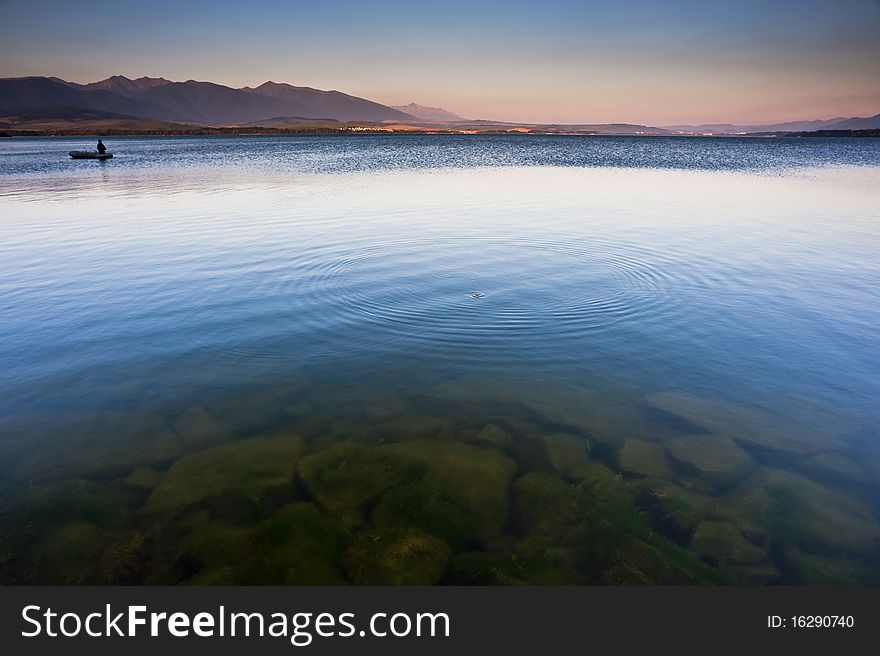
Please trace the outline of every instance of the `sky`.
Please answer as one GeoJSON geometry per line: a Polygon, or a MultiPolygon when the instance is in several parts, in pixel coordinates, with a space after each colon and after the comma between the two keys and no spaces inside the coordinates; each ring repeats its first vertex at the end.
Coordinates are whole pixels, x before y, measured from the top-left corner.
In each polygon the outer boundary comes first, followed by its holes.
{"type": "Polygon", "coordinates": [[[47,75],[78,82],[96,81],[114,74],[204,80],[235,86],[255,86],[267,80],[341,91],[387,104],[416,103],[446,108],[468,118],[550,123],[635,123],[653,125],[713,123],[764,123],[845,116],[871,116],[880,112],[880,0],[621,0],[602,2],[583,0],[449,0],[429,2],[414,0],[254,0],[248,1],[0,0],[0,77],[47,75]]]}

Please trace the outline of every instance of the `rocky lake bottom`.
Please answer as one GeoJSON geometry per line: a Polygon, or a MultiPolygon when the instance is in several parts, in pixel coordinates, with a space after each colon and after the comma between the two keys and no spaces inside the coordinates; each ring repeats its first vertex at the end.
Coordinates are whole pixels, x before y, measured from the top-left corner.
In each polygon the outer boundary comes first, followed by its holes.
{"type": "Polygon", "coordinates": [[[370,137],[115,138],[112,162],[73,161],[65,153],[83,147],[76,138],[6,139],[0,150],[0,584],[572,585],[880,584],[880,264],[880,141],[869,139],[739,139],[439,135],[370,137]]]}

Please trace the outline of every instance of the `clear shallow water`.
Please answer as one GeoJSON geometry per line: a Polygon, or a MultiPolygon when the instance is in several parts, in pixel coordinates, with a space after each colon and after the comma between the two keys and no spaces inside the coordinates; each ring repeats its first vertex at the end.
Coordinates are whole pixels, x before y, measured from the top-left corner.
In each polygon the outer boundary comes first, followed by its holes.
{"type": "Polygon", "coordinates": [[[3,580],[36,582],[437,583],[878,582],[880,334],[880,143],[866,139],[809,140],[407,136],[373,137],[114,139],[112,163],[64,160],[82,139],[24,139],[0,142],[0,457],[3,580]]]}

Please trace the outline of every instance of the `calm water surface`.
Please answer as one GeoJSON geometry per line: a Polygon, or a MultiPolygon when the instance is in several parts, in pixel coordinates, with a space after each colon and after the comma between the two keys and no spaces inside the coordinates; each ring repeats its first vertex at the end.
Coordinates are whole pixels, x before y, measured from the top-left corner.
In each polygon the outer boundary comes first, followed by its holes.
{"type": "Polygon", "coordinates": [[[88,139],[6,139],[0,146],[0,581],[36,583],[464,583],[469,584],[880,583],[880,141],[869,139],[748,139],[384,136],[374,137],[120,138],[107,142],[115,157],[106,163],[65,159],[88,139]]]}

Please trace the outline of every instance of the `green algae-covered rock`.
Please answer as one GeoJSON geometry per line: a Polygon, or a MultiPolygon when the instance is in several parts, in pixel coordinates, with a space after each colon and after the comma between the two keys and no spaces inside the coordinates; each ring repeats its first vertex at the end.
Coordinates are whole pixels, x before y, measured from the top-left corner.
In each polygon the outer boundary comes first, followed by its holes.
{"type": "Polygon", "coordinates": [[[690,435],[673,438],[663,444],[674,460],[684,468],[710,483],[722,486],[728,485],[742,478],[752,466],[752,461],[749,455],[730,438],[711,435],[690,435]]]}
{"type": "Polygon", "coordinates": [[[572,549],[561,547],[548,538],[536,536],[525,539],[502,551],[476,552],[467,552],[456,556],[452,559],[450,578],[452,583],[462,585],[573,585],[581,582],[581,578],[575,567],[576,557],[572,549]]]}
{"type": "Polygon", "coordinates": [[[147,531],[146,540],[149,547],[142,578],[137,582],[149,585],[182,583],[215,585],[236,583],[231,576],[224,579],[219,574],[228,567],[231,572],[239,572],[243,562],[252,555],[255,545],[255,522],[242,522],[237,518],[219,517],[211,509],[198,505],[187,509],[183,512],[149,516],[144,523],[147,531]]]}
{"type": "Polygon", "coordinates": [[[560,474],[567,478],[576,478],[579,469],[589,464],[589,441],[564,433],[555,433],[551,435],[545,435],[543,439],[552,465],[560,474]]]}
{"type": "Polygon", "coordinates": [[[474,537],[479,540],[487,540],[500,532],[506,520],[508,509],[508,486],[516,469],[515,463],[499,451],[456,442],[433,440],[418,440],[376,447],[384,453],[417,461],[426,468],[425,481],[469,509],[474,520],[474,537]]]}
{"type": "Polygon", "coordinates": [[[767,557],[767,552],[756,545],[746,540],[732,523],[724,521],[703,521],[697,527],[692,540],[692,549],[703,558],[711,562],[721,563],[754,564],[764,561],[767,557]]]}
{"type": "Polygon", "coordinates": [[[137,499],[143,495],[120,484],[62,480],[43,484],[3,497],[0,512],[0,581],[5,584],[23,584],[124,583],[134,578],[140,565],[141,534],[132,528],[137,499]]]}
{"type": "Polygon", "coordinates": [[[786,574],[786,580],[796,584],[825,585],[880,585],[880,574],[875,561],[843,557],[830,557],[804,552],[796,547],[791,547],[782,553],[782,565],[786,574]]]}
{"type": "Polygon", "coordinates": [[[447,544],[437,537],[415,530],[379,530],[366,531],[359,534],[344,556],[345,568],[351,582],[358,585],[434,585],[442,579],[446,571],[451,552],[447,544]]]}
{"type": "Polygon", "coordinates": [[[219,571],[226,567],[237,567],[253,551],[255,542],[254,531],[251,526],[217,521],[205,513],[198,513],[185,522],[186,532],[177,539],[175,546],[177,563],[185,573],[200,573],[204,571],[219,571]]]}
{"type": "Polygon", "coordinates": [[[525,434],[517,438],[512,445],[511,454],[518,466],[518,470],[522,473],[534,471],[554,471],[547,446],[542,436],[538,434],[525,434]]]}
{"type": "Polygon", "coordinates": [[[143,539],[140,533],[134,529],[101,527],[87,522],[74,521],[59,526],[45,535],[42,540],[32,545],[27,556],[32,565],[28,583],[46,585],[105,585],[126,583],[136,575],[142,557],[143,539]]]}
{"type": "Polygon", "coordinates": [[[308,490],[326,511],[335,516],[346,516],[357,522],[363,521],[363,510],[368,503],[375,500],[384,492],[397,484],[418,479],[425,472],[425,465],[415,458],[404,453],[390,452],[380,446],[364,446],[350,441],[331,445],[300,460],[298,467],[298,472],[308,490]]]}
{"type": "Polygon", "coordinates": [[[665,543],[653,543],[630,535],[628,539],[622,540],[615,536],[615,531],[610,530],[601,537],[608,540],[608,544],[604,547],[606,567],[599,573],[596,582],[606,585],[688,585],[718,583],[716,575],[694,556],[681,549],[665,543]],[[606,557],[608,553],[613,554],[613,558],[606,557]]]}
{"type": "Polygon", "coordinates": [[[591,583],[622,584],[624,575],[635,577],[627,580],[626,584],[638,584],[644,580],[657,584],[686,584],[726,582],[726,576],[703,563],[696,555],[653,530],[648,517],[636,504],[638,490],[643,483],[627,482],[603,466],[593,464],[584,470],[585,475],[578,487],[578,505],[589,527],[586,539],[577,544],[578,568],[586,580],[591,583]],[[612,568],[627,566],[626,571],[612,568]]]}
{"type": "Polygon", "coordinates": [[[533,472],[518,478],[511,486],[512,497],[511,524],[512,528],[521,535],[539,535],[551,538],[558,544],[572,544],[583,538],[589,530],[578,505],[577,487],[566,482],[556,475],[542,472],[533,472]]]}
{"type": "Polygon", "coordinates": [[[656,443],[638,439],[626,439],[618,454],[618,464],[623,471],[637,474],[647,477],[672,478],[672,471],[669,466],[666,453],[662,446],[656,443]]]}
{"type": "Polygon", "coordinates": [[[493,447],[504,449],[510,447],[513,442],[513,437],[506,431],[495,424],[487,424],[474,437],[472,441],[481,442],[493,447]]]}
{"type": "Polygon", "coordinates": [[[338,521],[325,516],[314,504],[298,502],[282,508],[260,527],[256,536],[257,546],[249,559],[242,565],[236,582],[252,585],[339,585],[347,583],[342,571],[342,558],[351,535],[351,528],[338,521]]]}
{"type": "Polygon", "coordinates": [[[181,584],[191,586],[231,586],[236,585],[236,574],[235,567],[231,566],[224,566],[214,569],[205,569],[181,582],[181,584]]]}
{"type": "Polygon", "coordinates": [[[511,576],[508,571],[514,563],[510,554],[495,552],[470,551],[458,554],[453,557],[450,566],[449,580],[454,585],[509,585],[526,584],[527,582],[517,577],[511,576]]]}
{"type": "Polygon", "coordinates": [[[473,539],[477,524],[474,509],[459,499],[426,481],[422,480],[401,484],[384,494],[371,515],[373,524],[381,528],[389,528],[395,526],[408,529],[417,529],[440,537],[454,549],[464,548],[473,539]]]}
{"type": "Polygon", "coordinates": [[[679,544],[686,544],[690,542],[691,535],[700,521],[711,516],[717,503],[716,499],[698,491],[690,490],[671,482],[660,479],[649,479],[640,483],[635,498],[638,507],[646,513],[653,527],[679,544]]]}
{"type": "Polygon", "coordinates": [[[730,518],[742,532],[763,533],[777,544],[799,546],[809,551],[839,555],[846,553],[868,555],[875,554],[880,537],[880,526],[868,502],[817,483],[805,477],[779,469],[765,468],[729,494],[719,508],[719,512],[730,518]]]}
{"type": "Polygon", "coordinates": [[[131,472],[124,480],[125,484],[131,487],[149,490],[153,489],[159,485],[163,478],[163,474],[149,467],[140,467],[131,472]]]}
{"type": "Polygon", "coordinates": [[[573,484],[547,472],[531,472],[520,477],[511,486],[512,505],[510,527],[524,537],[518,541],[511,536],[486,543],[486,551],[460,554],[454,560],[449,581],[462,584],[616,584],[698,584],[728,582],[729,578],[700,560],[696,555],[653,531],[644,513],[635,505],[634,496],[638,484],[626,481],[603,465],[592,462],[579,469],[579,482],[573,484]]]}
{"type": "Polygon", "coordinates": [[[304,451],[303,439],[295,436],[274,437],[261,437],[224,444],[188,455],[176,461],[147,501],[146,510],[151,513],[177,511],[215,497],[233,497],[245,503],[260,506],[273,488],[278,489],[292,484],[297,460],[304,451]]]}
{"type": "Polygon", "coordinates": [[[752,564],[725,563],[725,568],[736,583],[742,585],[769,585],[781,582],[782,574],[780,570],[770,559],[752,564]]]}

